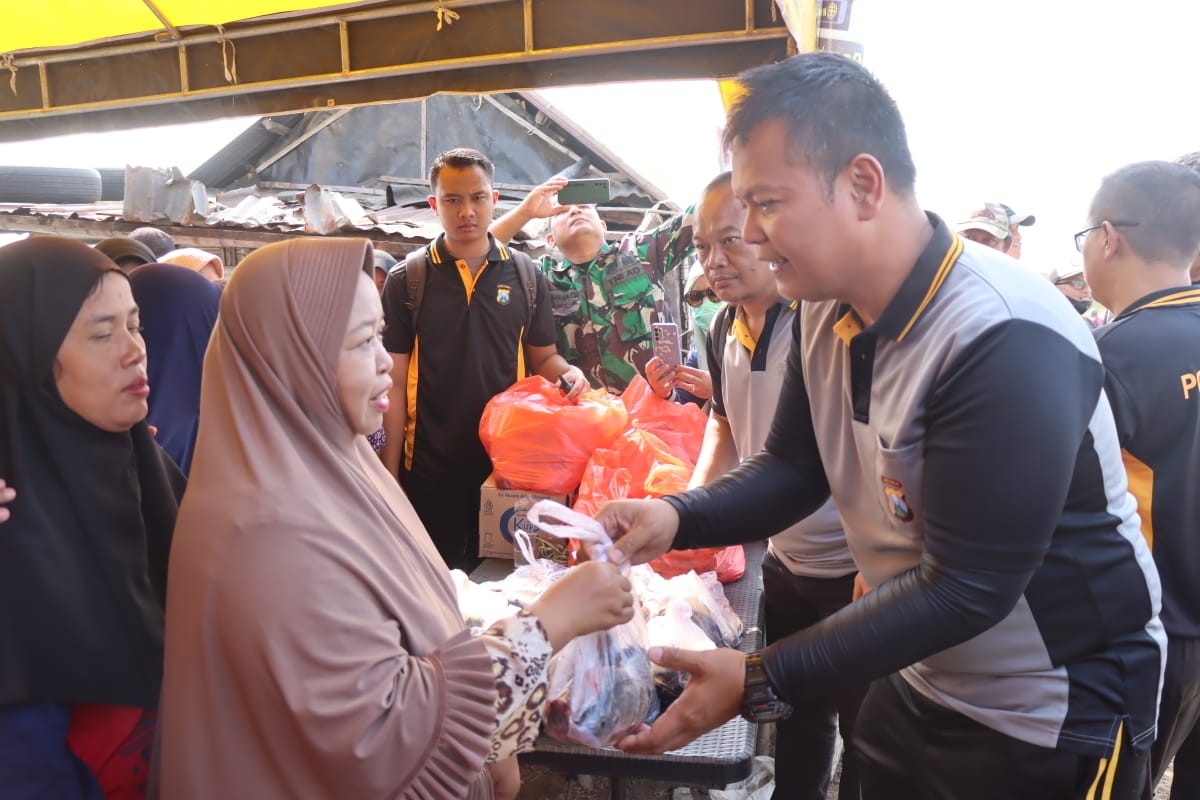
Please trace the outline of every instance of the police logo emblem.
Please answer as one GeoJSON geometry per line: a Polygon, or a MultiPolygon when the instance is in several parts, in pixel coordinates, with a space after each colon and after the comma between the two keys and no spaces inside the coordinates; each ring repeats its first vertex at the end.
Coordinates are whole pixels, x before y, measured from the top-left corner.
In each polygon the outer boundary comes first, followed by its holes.
{"type": "Polygon", "coordinates": [[[511,287],[501,283],[497,288],[496,302],[500,305],[508,305],[511,301],[511,287]]]}
{"type": "Polygon", "coordinates": [[[888,511],[901,522],[912,522],[914,514],[907,500],[902,483],[886,476],[881,477],[888,511]]]}

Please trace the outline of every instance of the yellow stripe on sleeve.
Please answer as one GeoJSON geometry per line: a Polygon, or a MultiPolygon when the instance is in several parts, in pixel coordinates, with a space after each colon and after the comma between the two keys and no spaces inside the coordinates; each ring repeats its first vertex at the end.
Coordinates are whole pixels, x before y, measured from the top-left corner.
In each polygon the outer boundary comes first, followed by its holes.
{"type": "Polygon", "coordinates": [[[1141,530],[1148,546],[1152,551],[1154,538],[1153,527],[1153,492],[1154,476],[1151,468],[1126,450],[1122,450],[1122,457],[1126,470],[1128,482],[1128,490],[1134,497],[1137,503],[1138,514],[1141,519],[1141,530]]]}
{"type": "Polygon", "coordinates": [[[417,403],[419,356],[419,339],[414,338],[413,346],[410,356],[406,388],[406,401],[407,413],[405,422],[404,441],[404,449],[403,453],[405,469],[411,471],[413,463],[415,432],[417,417],[417,403]]]}

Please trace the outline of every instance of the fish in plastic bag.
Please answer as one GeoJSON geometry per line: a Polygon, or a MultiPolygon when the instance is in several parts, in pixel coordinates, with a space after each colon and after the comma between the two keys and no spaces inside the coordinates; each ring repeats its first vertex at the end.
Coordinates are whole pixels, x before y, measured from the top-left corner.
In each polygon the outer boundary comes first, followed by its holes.
{"type": "MultiPolygon", "coordinates": [[[[651,647],[669,647],[697,651],[715,649],[716,646],[709,636],[692,621],[693,613],[690,606],[677,598],[669,602],[664,613],[654,617],[647,624],[648,641],[651,647]]],[[[654,664],[653,671],[656,684],[667,694],[675,696],[679,695],[685,687],[688,679],[688,673],[654,664]]]]}
{"type": "MultiPolygon", "coordinates": [[[[646,623],[637,608],[630,622],[574,639],[551,660],[549,670],[549,701],[546,713],[546,733],[559,740],[598,748],[612,745],[637,728],[658,709],[651,663],[646,653],[647,643],[646,623]]],[[[530,509],[526,519],[551,535],[597,543],[605,555],[612,541],[598,523],[553,501],[540,501],[530,509]]]]}
{"type": "Polygon", "coordinates": [[[733,610],[715,573],[706,573],[702,576],[690,572],[667,581],[668,590],[672,598],[683,600],[692,610],[694,623],[703,630],[716,645],[736,648],[744,631],[743,621],[733,610]]]}

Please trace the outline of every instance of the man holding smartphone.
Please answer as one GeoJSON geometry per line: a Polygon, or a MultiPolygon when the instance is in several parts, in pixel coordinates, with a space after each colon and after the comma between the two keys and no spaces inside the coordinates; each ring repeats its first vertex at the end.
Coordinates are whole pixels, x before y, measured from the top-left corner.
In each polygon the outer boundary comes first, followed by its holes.
{"type": "Polygon", "coordinates": [[[647,232],[629,234],[616,245],[606,242],[606,227],[593,204],[560,205],[555,196],[568,185],[567,179],[556,176],[537,188],[517,207],[494,222],[490,229],[497,242],[507,242],[532,218],[552,218],[548,243],[559,251],[561,258],[544,256],[539,263],[550,284],[558,353],[585,373],[593,387],[604,387],[619,394],[653,356],[652,326],[666,310],[661,282],[665,274],[692,255],[692,219],[690,210],[647,232]]]}

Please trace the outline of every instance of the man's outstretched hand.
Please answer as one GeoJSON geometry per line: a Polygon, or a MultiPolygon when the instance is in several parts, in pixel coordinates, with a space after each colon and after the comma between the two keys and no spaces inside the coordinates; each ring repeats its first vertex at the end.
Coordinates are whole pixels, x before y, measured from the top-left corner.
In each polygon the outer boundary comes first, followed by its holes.
{"type": "Polygon", "coordinates": [[[662,499],[614,500],[604,505],[595,517],[614,541],[614,546],[607,556],[609,560],[617,564],[628,562],[633,565],[649,562],[670,550],[678,530],[679,518],[675,508],[662,499]]]}
{"type": "Polygon", "coordinates": [[[743,702],[745,675],[745,654],[728,648],[700,651],[656,647],[649,650],[651,661],[665,667],[688,672],[690,677],[683,693],[652,726],[645,726],[617,743],[618,749],[637,754],[659,754],[685,746],[700,736],[718,727],[739,713],[743,702]]]}

